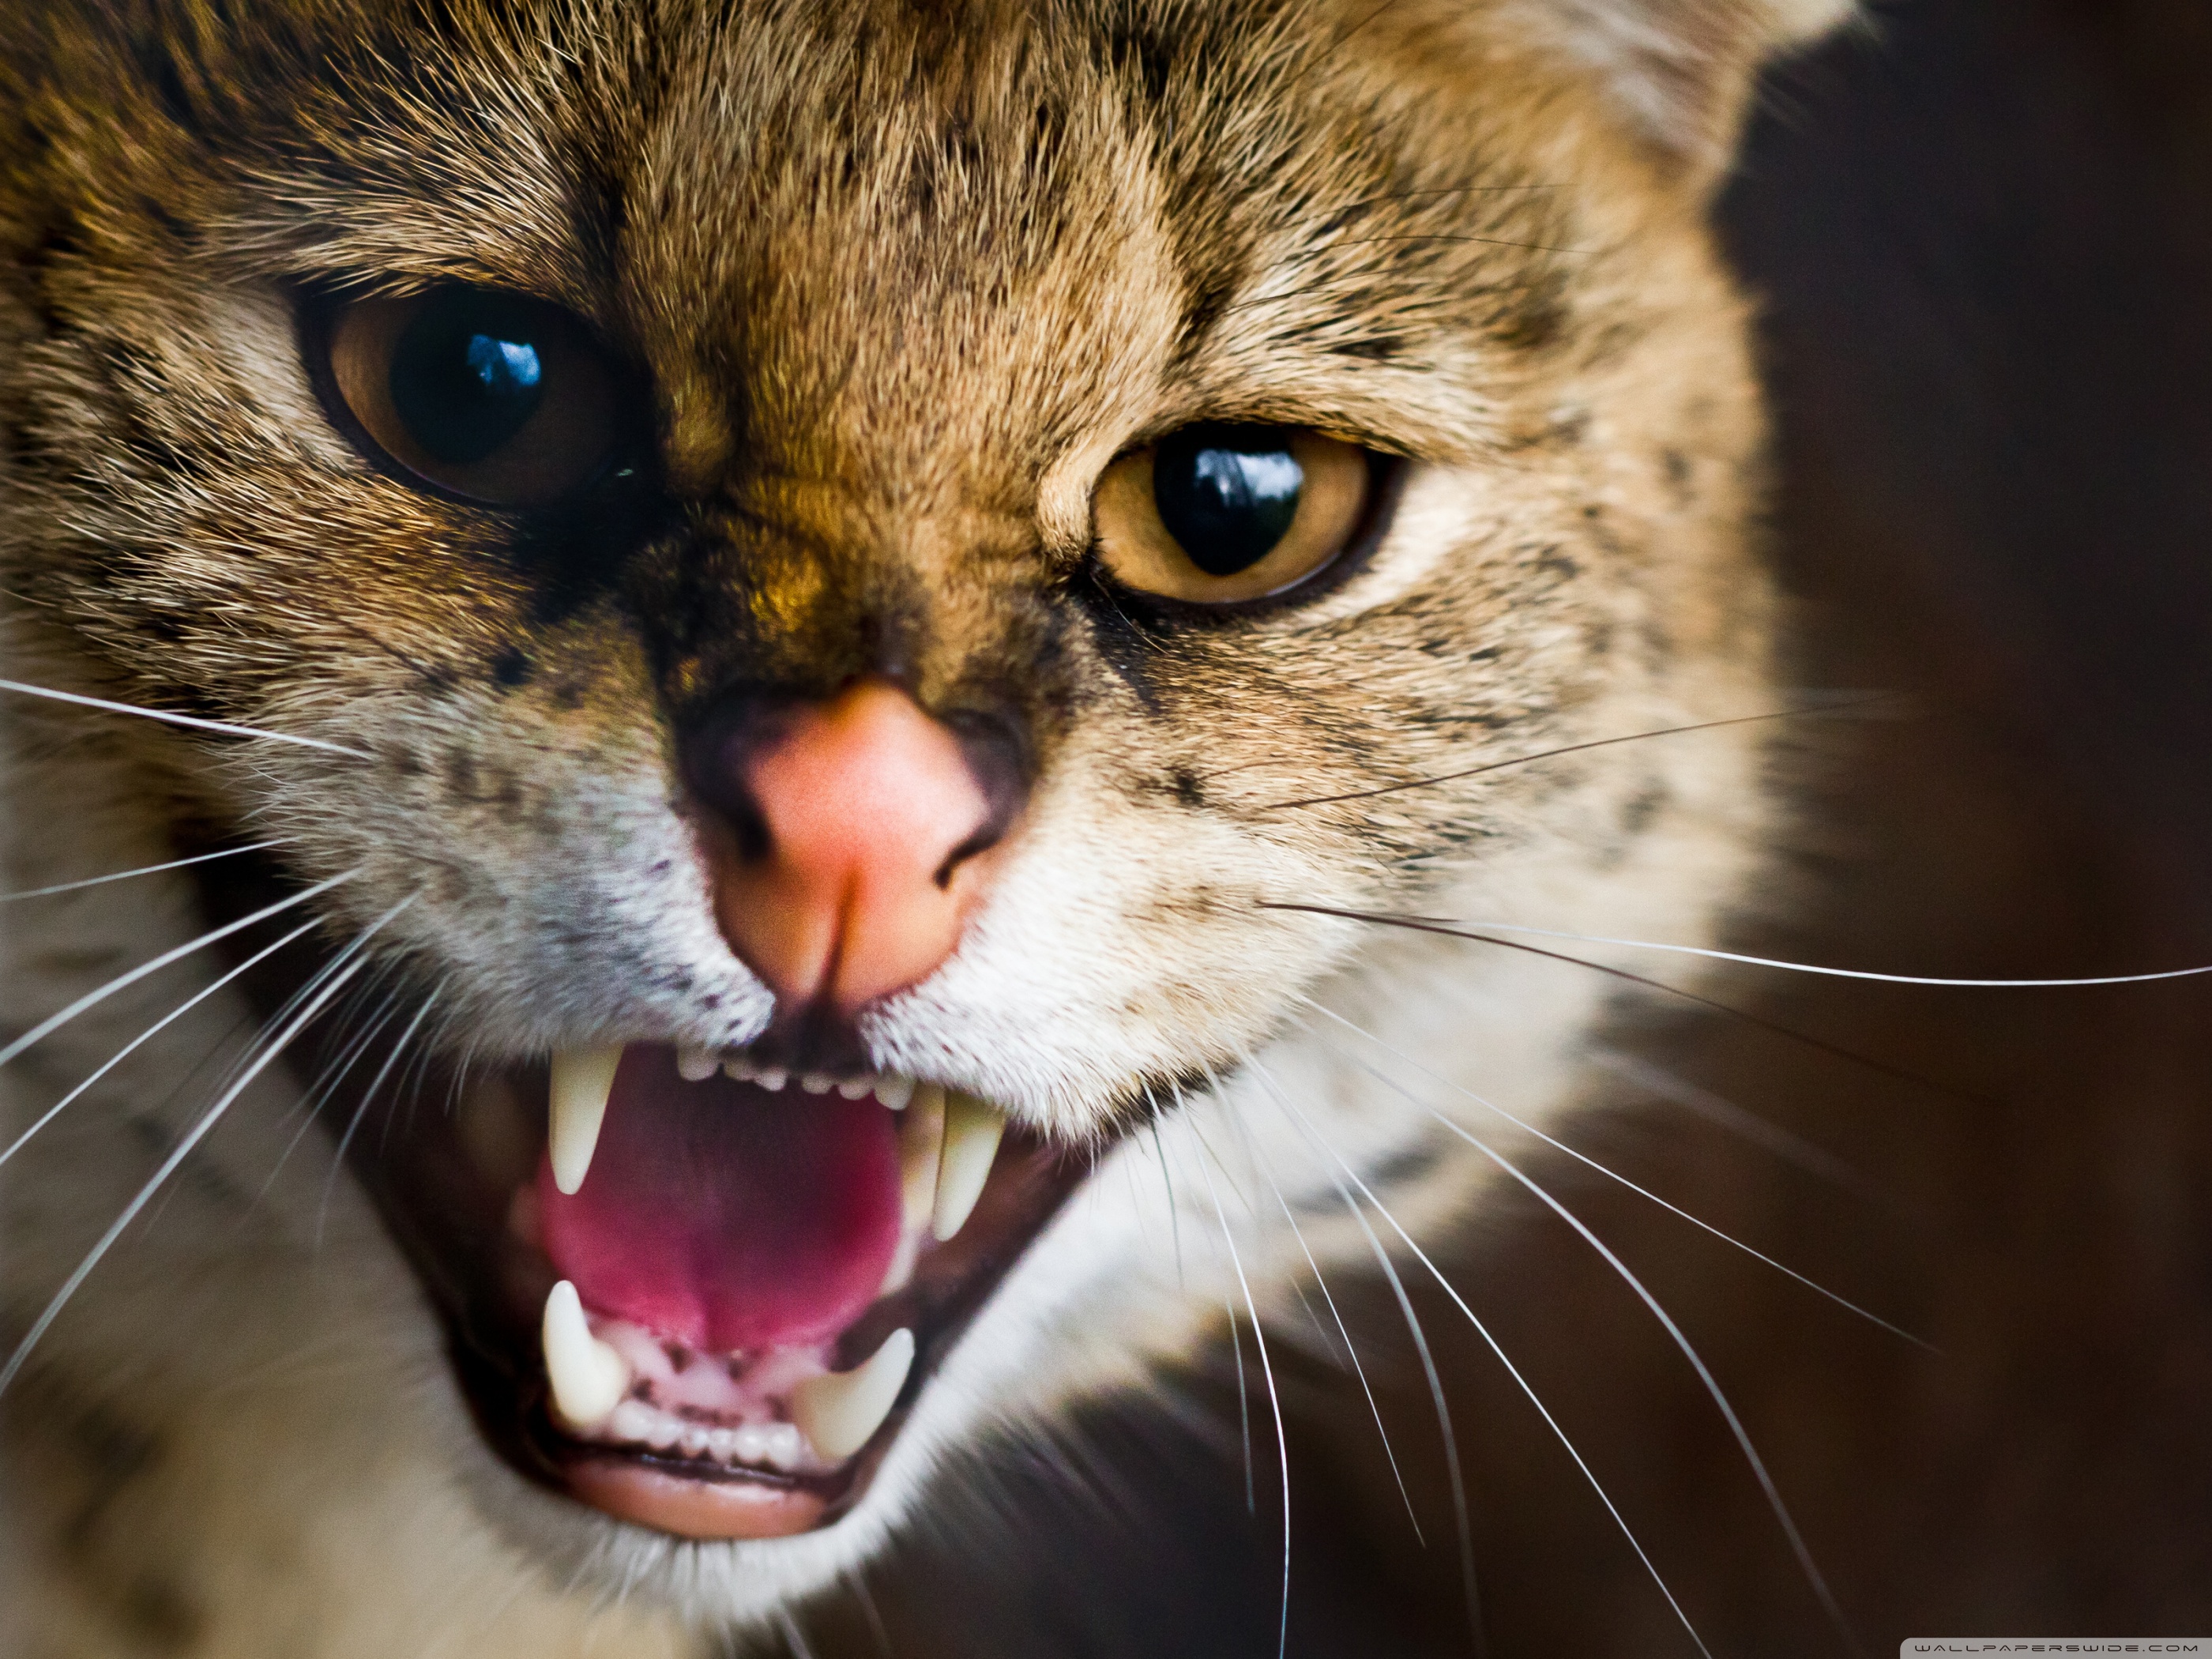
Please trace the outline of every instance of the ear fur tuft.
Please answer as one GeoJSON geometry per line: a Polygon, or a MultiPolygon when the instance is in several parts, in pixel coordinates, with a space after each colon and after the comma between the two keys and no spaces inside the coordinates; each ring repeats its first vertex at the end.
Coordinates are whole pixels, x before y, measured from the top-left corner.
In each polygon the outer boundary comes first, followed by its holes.
{"type": "Polygon", "coordinates": [[[1498,19],[1530,47],[1599,81],[1620,118],[1646,140],[1701,174],[1717,173],[1732,151],[1745,106],[1759,67],[1771,56],[1832,30],[1857,10],[1854,0],[1503,0],[1498,19]]]}

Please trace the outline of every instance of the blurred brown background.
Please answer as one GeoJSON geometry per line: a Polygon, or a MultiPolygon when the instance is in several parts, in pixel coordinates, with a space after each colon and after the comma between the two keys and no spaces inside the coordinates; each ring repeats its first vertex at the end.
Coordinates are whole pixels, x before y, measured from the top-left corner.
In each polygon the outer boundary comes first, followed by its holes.
{"type": "MultiPolygon", "coordinates": [[[[1944,975],[2118,973],[2212,959],[2212,8],[2197,0],[1923,0],[1881,7],[1871,28],[1774,74],[1722,222],[1763,308],[1780,434],[1779,548],[1805,611],[1802,686],[1909,690],[1917,715],[1806,721],[1782,746],[1808,799],[1765,918],[1745,917],[1741,941],[1780,956],[1944,975]]],[[[1884,1653],[1908,1635],[2212,1635],[2212,984],[2016,993],[1914,990],[1746,974],[1724,990],[1762,1024],[1647,1001],[1625,1007],[1608,1043],[1635,1063],[1575,1143],[1657,1192],[1935,1343],[1931,1357],[1571,1165],[1540,1171],[1674,1310],[1742,1413],[1844,1608],[1849,1637],[1826,1620],[1711,1404],[1648,1315],[1571,1232],[1532,1206],[1510,1205],[1450,1262],[1453,1277],[1585,1453],[1716,1656],[1884,1653]],[[1749,1135],[1716,1121],[1714,1099],[1770,1127],[1749,1135]]],[[[1318,1364],[1291,1368],[1293,1654],[1672,1656],[1697,1651],[1555,1440],[1440,1293],[1415,1297],[1448,1375],[1472,1510],[1483,1648],[1468,1629],[1434,1414],[1394,1308],[1378,1287],[1344,1285],[1423,1520],[1418,1544],[1351,1380],[1318,1364]]],[[[1227,1356],[1178,1390],[1199,1412],[1097,1411],[1052,1452],[1004,1457],[963,1502],[802,1633],[813,1654],[1175,1659],[1273,1654],[1281,1542],[1265,1434],[1249,1515],[1227,1356]]]]}

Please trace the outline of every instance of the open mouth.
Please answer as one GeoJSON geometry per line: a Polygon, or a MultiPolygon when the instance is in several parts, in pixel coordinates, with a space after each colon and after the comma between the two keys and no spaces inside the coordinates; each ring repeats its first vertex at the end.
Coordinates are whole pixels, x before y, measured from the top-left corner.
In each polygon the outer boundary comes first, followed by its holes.
{"type": "MultiPolygon", "coordinates": [[[[708,1054],[651,1042],[563,1051],[549,1063],[498,1068],[367,1060],[374,1029],[352,1042],[333,1023],[303,1073],[324,1076],[317,1107],[443,1320],[458,1379],[485,1440],[524,1477],[625,1520],[687,1538],[772,1539],[830,1524],[858,1503],[931,1376],[1091,1166],[1088,1152],[1054,1146],[978,1098],[913,1076],[793,1074],[737,1051],[708,1054]]],[[[210,914],[234,921],[291,888],[276,866],[247,854],[196,872],[210,914]]],[[[245,983],[265,1015],[301,989],[275,957],[249,970],[245,983]]],[[[242,961],[279,933],[267,922],[228,942],[242,961]]]]}
{"type": "MultiPolygon", "coordinates": [[[[641,1043],[561,1053],[547,1066],[477,1076],[386,1139],[371,1132],[355,1136],[348,1152],[447,1320],[461,1381],[488,1440],[526,1475],[623,1519],[689,1538],[782,1537],[829,1523],[857,1502],[931,1374],[1082,1175],[1081,1166],[975,1097],[909,1076],[794,1076],[755,1065],[741,1050],[717,1055],[641,1043]]],[[[412,1096],[438,1099],[435,1079],[412,1096]]]]}

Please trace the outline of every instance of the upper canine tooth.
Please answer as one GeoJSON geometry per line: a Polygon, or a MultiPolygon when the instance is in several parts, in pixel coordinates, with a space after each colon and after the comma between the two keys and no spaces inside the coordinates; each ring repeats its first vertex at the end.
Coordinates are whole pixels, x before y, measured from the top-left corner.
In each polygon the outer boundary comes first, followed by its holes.
{"type": "Polygon", "coordinates": [[[949,1091],[945,1103],[944,1141],[938,1176],[932,1231],[939,1243],[952,1238],[969,1218],[988,1181],[1005,1127],[1005,1115],[991,1103],[959,1091],[949,1091]]]}
{"type": "Polygon", "coordinates": [[[677,1070],[682,1079],[690,1082],[701,1082],[714,1077],[720,1067],[720,1057],[711,1050],[694,1048],[678,1048],[677,1054],[677,1070]]]}
{"type": "Polygon", "coordinates": [[[916,1351],[911,1330],[902,1328],[894,1332],[869,1359],[851,1371],[814,1377],[798,1384],[790,1398],[793,1419],[818,1452],[827,1458],[843,1458],[859,1450],[887,1418],[908,1375],[916,1351]]]}
{"type": "Polygon", "coordinates": [[[551,1060],[550,1097],[550,1158],[556,1186],[562,1194],[573,1195],[580,1188],[589,1168],[623,1050],[620,1044],[556,1051],[551,1060]]]}
{"type": "Polygon", "coordinates": [[[916,1088],[912,1108],[903,1115],[897,1126],[903,1226],[917,1230],[927,1224],[935,1211],[945,1124],[945,1091],[934,1084],[921,1084],[916,1088]]]}
{"type": "Polygon", "coordinates": [[[542,1344],[556,1413],[568,1425],[582,1430],[594,1429],[606,1420],[625,1397],[632,1380],[629,1364],[614,1347],[592,1335],[573,1282],[562,1279],[553,1287],[544,1308],[542,1322],[542,1344]]]}
{"type": "Polygon", "coordinates": [[[913,1097],[916,1085],[913,1079],[901,1075],[884,1074],[874,1079],[874,1091],[878,1101],[888,1109],[896,1111],[903,1110],[913,1097]]]}

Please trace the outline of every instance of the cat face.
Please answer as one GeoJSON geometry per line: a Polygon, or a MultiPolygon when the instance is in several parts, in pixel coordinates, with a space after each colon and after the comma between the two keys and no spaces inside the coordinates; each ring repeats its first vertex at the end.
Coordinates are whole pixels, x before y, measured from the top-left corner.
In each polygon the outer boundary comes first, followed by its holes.
{"type": "Polygon", "coordinates": [[[416,1270],[493,1462],[471,1474],[486,1513],[536,1548],[732,1613],[823,1581],[921,1502],[942,1450],[1185,1351],[1219,1311],[1224,1273],[1273,1299],[1299,1251],[1364,1249],[1340,1214],[1297,1243],[1246,1216],[1249,1254],[1189,1275],[1132,1261],[1175,1206],[1228,1228],[1206,1160],[1257,1158],[1292,1208],[1334,1206],[1344,1172],[1373,1175],[1411,1215],[1453,1213],[1473,1182],[1422,1118],[1310,1042],[1306,1000],[1322,992],[1444,1063],[1469,1046],[1545,1078],[1588,1000],[1522,1006],[1512,978],[1436,939],[1378,943],[1358,918],[1543,893],[1618,925],[1625,907],[1693,937],[1727,897],[1759,813],[1744,744],[1483,770],[1571,745],[1760,710],[1771,607],[1741,531],[1757,430],[1732,299],[1698,232],[1702,182],[1771,16],[1696,11],[1707,69],[1639,67],[1607,9],[1305,5],[438,9],[302,3],[241,23],[50,17],[10,88],[8,563],[17,677],[277,737],[125,728],[94,758],[187,851],[262,843],[203,884],[213,922],[297,901],[233,935],[234,959],[319,916],[325,976],[278,951],[239,982],[320,1067],[345,1162],[416,1270]],[[1184,1160],[1184,1194],[1121,1200],[1113,1163],[1184,1160]]]}

